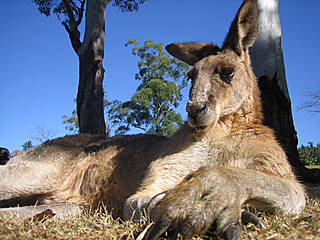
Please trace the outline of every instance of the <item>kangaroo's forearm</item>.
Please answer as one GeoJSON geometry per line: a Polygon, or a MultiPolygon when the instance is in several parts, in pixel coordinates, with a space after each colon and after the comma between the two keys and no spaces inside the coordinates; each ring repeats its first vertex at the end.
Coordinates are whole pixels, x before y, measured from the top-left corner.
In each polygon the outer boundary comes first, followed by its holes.
{"type": "Polygon", "coordinates": [[[304,208],[306,203],[305,196],[305,192],[303,186],[297,182],[294,176],[282,177],[270,175],[260,172],[248,169],[228,168],[218,168],[234,181],[239,183],[242,196],[242,204],[248,204],[253,207],[263,210],[277,210],[286,214],[298,214],[304,208]]]}

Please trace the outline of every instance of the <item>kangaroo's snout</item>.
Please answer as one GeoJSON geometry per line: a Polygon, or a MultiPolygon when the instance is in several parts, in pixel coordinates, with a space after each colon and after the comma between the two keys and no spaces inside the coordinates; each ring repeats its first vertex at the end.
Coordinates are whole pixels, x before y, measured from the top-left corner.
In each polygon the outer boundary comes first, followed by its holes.
{"type": "Polygon", "coordinates": [[[208,111],[208,107],[206,103],[202,102],[198,103],[194,103],[191,101],[189,101],[187,105],[186,112],[187,110],[189,118],[191,118],[196,122],[199,117],[207,113],[208,111]]]}

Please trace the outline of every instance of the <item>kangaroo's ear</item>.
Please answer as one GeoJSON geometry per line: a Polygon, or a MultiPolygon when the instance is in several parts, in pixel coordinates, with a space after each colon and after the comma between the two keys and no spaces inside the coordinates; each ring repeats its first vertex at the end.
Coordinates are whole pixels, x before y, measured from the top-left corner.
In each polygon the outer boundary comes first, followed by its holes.
{"type": "Polygon", "coordinates": [[[228,48],[232,49],[240,56],[247,52],[248,48],[253,45],[256,39],[258,32],[258,17],[257,0],[244,0],[230,28],[222,47],[224,49],[228,48]]]}
{"type": "Polygon", "coordinates": [[[184,43],[173,43],[166,46],[166,50],[173,56],[183,61],[192,66],[197,62],[202,59],[210,55],[215,55],[220,49],[218,46],[212,43],[194,42],[186,42],[184,43]]]}

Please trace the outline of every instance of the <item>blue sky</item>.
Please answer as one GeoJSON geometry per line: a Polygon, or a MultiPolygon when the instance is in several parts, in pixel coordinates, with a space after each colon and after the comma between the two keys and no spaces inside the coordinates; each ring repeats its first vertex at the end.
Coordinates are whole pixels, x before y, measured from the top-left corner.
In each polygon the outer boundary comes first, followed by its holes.
{"type": "MultiPolygon", "coordinates": [[[[37,126],[56,132],[56,137],[67,134],[62,123],[62,116],[66,114],[70,115],[75,105],[74,100],[76,96],[78,77],[78,59],[71,46],[67,35],[62,25],[55,16],[49,17],[39,14],[34,4],[29,0],[1,0],[0,5],[0,21],[1,25],[0,44],[0,80],[1,84],[0,93],[1,110],[0,117],[0,146],[7,147],[10,151],[21,149],[21,145],[32,136],[37,136],[37,126]]],[[[135,91],[138,84],[133,75],[137,72],[137,58],[131,55],[131,49],[124,46],[125,42],[131,38],[135,38],[142,44],[146,39],[166,43],[186,41],[211,41],[221,44],[242,0],[201,0],[197,1],[187,0],[147,0],[137,13],[123,13],[112,5],[107,6],[106,29],[106,40],[104,66],[106,71],[104,81],[106,95],[108,99],[128,100],[135,91]]],[[[320,115],[297,111],[297,107],[303,103],[306,99],[304,95],[308,89],[319,87],[320,52],[319,45],[319,20],[320,0],[279,0],[280,17],[282,26],[282,37],[288,87],[292,103],[292,110],[296,129],[298,133],[299,144],[307,144],[309,140],[315,143],[320,142],[319,128],[320,120],[320,115]]],[[[184,107],[180,107],[185,120],[184,107]]]]}

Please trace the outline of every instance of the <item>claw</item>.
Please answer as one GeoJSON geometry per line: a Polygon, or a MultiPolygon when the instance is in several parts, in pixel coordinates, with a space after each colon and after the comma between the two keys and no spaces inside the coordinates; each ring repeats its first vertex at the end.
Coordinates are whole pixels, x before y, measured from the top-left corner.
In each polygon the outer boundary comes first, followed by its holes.
{"type": "Polygon", "coordinates": [[[235,223],[229,223],[231,224],[226,224],[221,230],[221,236],[222,236],[227,240],[237,240],[239,238],[240,232],[240,228],[239,224],[235,223]]]}
{"type": "Polygon", "coordinates": [[[147,209],[150,214],[150,217],[153,218],[155,217],[154,211],[151,210],[154,210],[161,200],[167,195],[169,191],[165,191],[163,192],[162,192],[156,195],[149,200],[148,204],[146,209],[147,209]]]}
{"type": "Polygon", "coordinates": [[[181,229],[180,234],[184,240],[193,239],[191,238],[195,235],[194,234],[192,227],[188,226],[188,224],[185,224],[181,229]]]}
{"type": "Polygon", "coordinates": [[[250,223],[252,223],[257,226],[263,229],[267,229],[267,228],[263,223],[257,216],[252,213],[245,210],[243,210],[241,216],[241,220],[244,225],[246,225],[250,223]]]}
{"type": "Polygon", "coordinates": [[[178,239],[178,230],[175,228],[170,227],[172,228],[168,229],[167,234],[168,234],[167,237],[168,240],[174,240],[178,239]]]}
{"type": "Polygon", "coordinates": [[[159,239],[160,236],[170,227],[171,223],[171,221],[165,217],[161,216],[155,223],[151,228],[147,234],[145,235],[144,240],[154,240],[159,239]]]}
{"type": "Polygon", "coordinates": [[[184,223],[181,225],[180,226],[182,227],[176,226],[178,227],[171,227],[167,232],[167,239],[170,240],[182,239],[185,240],[192,239],[192,238],[194,235],[194,233],[192,229],[188,224],[184,223]]]}

